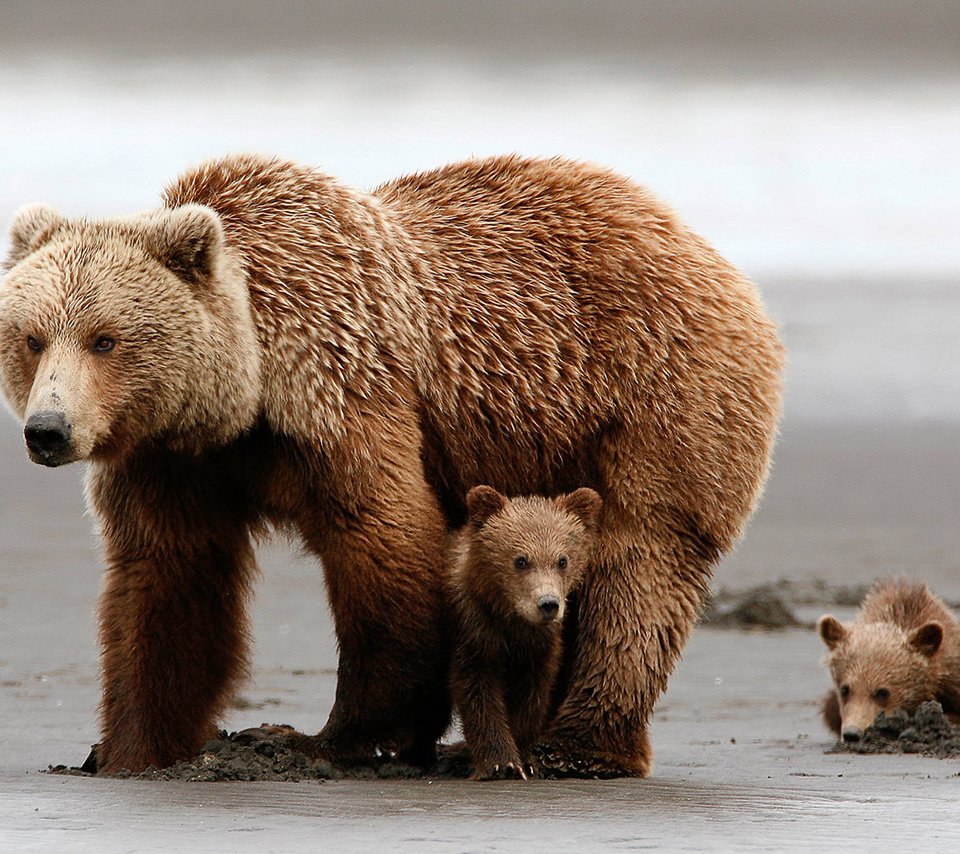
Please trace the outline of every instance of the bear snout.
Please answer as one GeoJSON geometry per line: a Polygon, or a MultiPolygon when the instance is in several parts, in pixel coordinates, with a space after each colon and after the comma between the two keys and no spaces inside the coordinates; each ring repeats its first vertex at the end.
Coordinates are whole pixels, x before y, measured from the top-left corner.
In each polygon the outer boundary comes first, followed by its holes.
{"type": "Polygon", "coordinates": [[[851,725],[843,728],[842,734],[842,738],[845,743],[854,743],[860,741],[863,735],[863,733],[860,728],[851,725]]]}
{"type": "Polygon", "coordinates": [[[538,600],[538,610],[542,619],[546,622],[555,620],[559,614],[560,606],[559,598],[551,594],[540,596],[538,600]]]}
{"type": "Polygon", "coordinates": [[[59,465],[64,461],[71,446],[71,427],[62,413],[49,411],[34,414],[29,417],[24,427],[24,438],[32,459],[37,462],[50,467],[59,465]]]}

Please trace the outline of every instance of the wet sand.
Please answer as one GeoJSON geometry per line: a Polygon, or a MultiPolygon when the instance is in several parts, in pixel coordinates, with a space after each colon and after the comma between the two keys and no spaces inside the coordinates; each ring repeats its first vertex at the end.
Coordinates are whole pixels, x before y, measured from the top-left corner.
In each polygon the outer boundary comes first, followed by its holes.
{"type": "MultiPolygon", "coordinates": [[[[649,183],[761,283],[790,350],[787,415],[768,492],[743,544],[716,569],[716,584],[732,594],[778,580],[855,587],[893,573],[925,578],[947,601],[960,601],[960,374],[955,367],[960,301],[952,243],[956,213],[948,169],[954,147],[960,6],[940,0],[859,2],[715,0],[694,4],[533,0],[526,3],[284,2],[282,9],[228,0],[75,4],[67,0],[2,4],[0,100],[13,130],[1,140],[0,224],[23,202],[45,199],[72,213],[108,214],[154,205],[158,188],[188,162],[238,148],[267,149],[321,164],[361,186],[467,154],[513,149],[596,158],[649,183]],[[939,280],[925,279],[914,263],[931,257],[939,280]]],[[[817,699],[828,686],[820,641],[806,628],[767,632],[697,627],[652,721],[656,768],[650,780],[474,784],[450,780],[211,784],[58,777],[41,773],[49,764],[80,764],[97,737],[96,544],[83,504],[80,466],[51,471],[27,463],[13,419],[0,417],[0,852],[236,851],[726,850],[952,850],[960,841],[960,762],[912,756],[826,754],[833,741],[818,719],[817,699]]],[[[333,703],[336,652],[319,569],[289,546],[264,548],[253,616],[253,675],[223,724],[233,731],[270,721],[316,732],[333,703]]],[[[812,596],[789,603],[803,624],[829,609],[844,618],[854,612],[812,596]]]]}
{"type": "MultiPolygon", "coordinates": [[[[50,764],[79,764],[96,738],[97,664],[93,613],[99,580],[98,559],[83,508],[79,466],[49,472],[25,461],[16,425],[9,418],[0,423],[0,697],[4,722],[0,736],[0,850],[160,850],[189,842],[192,851],[307,851],[322,843],[332,850],[580,850],[639,848],[750,850],[832,848],[845,837],[886,848],[915,845],[919,831],[932,850],[960,842],[960,822],[956,815],[960,767],[956,761],[909,756],[827,755],[832,740],[818,719],[817,699],[828,685],[820,642],[809,629],[753,632],[697,627],[654,718],[655,774],[646,781],[539,781],[522,784],[475,784],[459,781],[334,781],[322,783],[167,783],[58,777],[39,773],[50,764]]],[[[718,582],[732,590],[785,575],[853,585],[898,568],[927,578],[946,598],[960,598],[957,532],[949,511],[960,475],[953,424],[787,425],[765,502],[740,550],[718,568],[718,582]]],[[[253,676],[225,723],[230,730],[277,722],[315,732],[333,702],[336,656],[318,569],[280,544],[263,551],[253,627],[255,646],[253,676]]],[[[828,608],[806,599],[797,613],[806,622],[828,608]]],[[[829,606],[842,617],[853,612],[829,606]]]]}

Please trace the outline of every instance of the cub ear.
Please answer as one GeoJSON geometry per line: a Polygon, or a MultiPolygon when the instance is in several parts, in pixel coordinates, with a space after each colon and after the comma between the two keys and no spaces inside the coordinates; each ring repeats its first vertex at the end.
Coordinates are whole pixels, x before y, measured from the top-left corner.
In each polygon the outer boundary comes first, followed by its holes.
{"type": "Polygon", "coordinates": [[[33,204],[24,207],[15,213],[10,230],[11,247],[6,266],[11,267],[44,245],[59,227],[67,221],[52,207],[42,204],[33,204]]]}
{"type": "Polygon", "coordinates": [[[565,511],[577,517],[588,531],[594,531],[598,528],[599,516],[602,506],[602,500],[600,496],[595,490],[583,487],[555,499],[556,506],[565,511]]]}
{"type": "Polygon", "coordinates": [[[503,509],[507,501],[505,496],[489,486],[481,485],[473,488],[468,492],[466,500],[468,518],[470,523],[476,528],[482,527],[491,516],[503,509]]]}
{"type": "Polygon", "coordinates": [[[928,658],[938,651],[943,641],[943,625],[933,620],[917,628],[908,635],[908,643],[910,647],[928,658]]]}
{"type": "Polygon", "coordinates": [[[196,204],[188,204],[179,207],[161,211],[153,221],[148,224],[144,240],[147,250],[176,275],[188,282],[196,284],[208,279],[215,271],[217,258],[224,241],[223,228],[218,214],[209,207],[196,204]]]}
{"type": "Polygon", "coordinates": [[[847,631],[841,623],[833,616],[828,614],[820,617],[817,624],[817,630],[819,635],[830,650],[836,649],[847,637],[847,631]]]}

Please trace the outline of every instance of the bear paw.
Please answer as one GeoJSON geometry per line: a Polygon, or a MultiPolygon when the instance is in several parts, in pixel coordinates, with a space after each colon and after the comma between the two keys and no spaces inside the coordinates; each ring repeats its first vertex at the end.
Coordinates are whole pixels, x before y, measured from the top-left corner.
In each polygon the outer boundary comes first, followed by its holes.
{"type": "Polygon", "coordinates": [[[534,753],[542,776],[549,778],[609,779],[623,777],[645,777],[649,775],[652,765],[649,756],[630,757],[599,751],[584,750],[565,742],[539,744],[534,747],[534,753]]]}
{"type": "Polygon", "coordinates": [[[528,776],[521,761],[518,759],[509,761],[494,763],[487,763],[476,768],[469,779],[476,781],[507,780],[527,780],[528,776]]]}

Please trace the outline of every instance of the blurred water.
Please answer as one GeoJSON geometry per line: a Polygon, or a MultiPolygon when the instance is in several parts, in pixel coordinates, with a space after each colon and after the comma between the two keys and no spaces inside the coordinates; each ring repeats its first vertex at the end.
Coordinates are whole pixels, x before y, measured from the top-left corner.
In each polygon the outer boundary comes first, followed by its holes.
{"type": "Polygon", "coordinates": [[[368,188],[387,178],[469,156],[509,151],[546,155],[560,153],[607,164],[650,186],[734,261],[759,281],[791,347],[788,416],[835,419],[960,418],[960,167],[960,81],[943,78],[871,86],[863,80],[798,81],[740,78],[678,80],[645,76],[630,66],[579,60],[496,67],[470,64],[436,49],[422,55],[369,56],[281,54],[199,61],[152,56],[140,61],[92,61],[52,52],[0,65],[0,228],[5,229],[16,206],[44,200],[71,214],[107,215],[155,206],[160,188],[188,164],[227,152],[254,149],[310,162],[354,185],[368,188]]]}
{"type": "Polygon", "coordinates": [[[382,67],[288,58],[221,61],[209,66],[172,60],[130,66],[77,64],[51,56],[31,66],[0,67],[0,111],[8,128],[0,140],[0,218],[21,202],[43,197],[73,212],[104,212],[154,204],[159,186],[189,163],[224,152],[249,149],[279,153],[316,164],[351,183],[367,187],[393,175],[468,156],[515,150],[530,154],[563,153],[608,164],[653,187],[726,252],[754,274],[955,274],[960,268],[960,174],[960,87],[942,83],[864,92],[862,84],[825,88],[753,83],[675,86],[607,68],[563,64],[494,73],[434,55],[421,64],[409,57],[382,67]]]}

